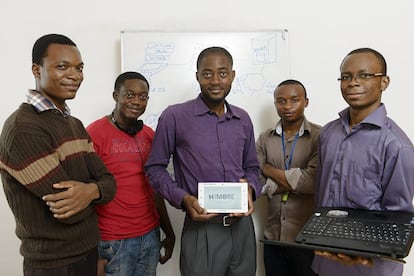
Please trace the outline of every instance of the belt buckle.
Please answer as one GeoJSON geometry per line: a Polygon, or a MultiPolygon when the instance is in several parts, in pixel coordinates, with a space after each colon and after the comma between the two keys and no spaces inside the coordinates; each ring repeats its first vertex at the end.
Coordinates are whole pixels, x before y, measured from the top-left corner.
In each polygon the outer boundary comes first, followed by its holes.
{"type": "Polygon", "coordinates": [[[223,226],[227,227],[231,225],[232,224],[227,223],[226,220],[226,219],[230,217],[231,216],[226,215],[225,216],[224,215],[222,219],[223,223],[223,226]]]}

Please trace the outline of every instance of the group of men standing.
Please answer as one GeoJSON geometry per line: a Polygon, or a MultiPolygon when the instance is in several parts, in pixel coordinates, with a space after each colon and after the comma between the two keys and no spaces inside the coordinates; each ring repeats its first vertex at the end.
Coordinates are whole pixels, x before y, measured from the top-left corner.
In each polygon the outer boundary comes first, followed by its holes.
{"type": "MultiPolygon", "coordinates": [[[[303,112],[309,103],[305,86],[297,80],[284,80],[274,90],[274,103],[280,119],[273,128],[263,131],[256,141],[251,120],[247,112],[227,101],[235,75],[232,55],[223,47],[209,47],[199,53],[195,75],[200,87],[200,94],[192,100],[170,106],[161,113],[155,132],[138,118],[145,112],[149,97],[149,82],[139,72],[124,72],[117,77],[112,95],[115,102],[114,110],[85,128],[80,121],[71,115],[65,100],[73,99],[83,79],[83,62],[76,44],[65,35],[49,34],[38,39],[33,48],[32,71],[36,81],[36,89],[29,90],[27,100],[5,121],[0,139],[0,167],[4,191],[16,221],[16,233],[22,242],[20,251],[24,258],[24,276],[62,275],[80,276],[107,275],[155,275],[158,262],[164,263],[171,257],[176,239],[163,200],[186,213],[181,237],[180,270],[182,275],[254,276],[256,272],[256,241],[252,216],[255,200],[263,194],[268,198],[268,217],[264,232],[265,239],[292,241],[315,208],[320,206],[360,208],[374,210],[393,210],[414,211],[412,203],[414,191],[414,148],[408,137],[387,115],[381,96],[389,84],[386,62],[381,54],[370,48],[359,48],[346,55],[340,67],[340,89],[348,107],[339,113],[340,117],[322,127],[307,120],[303,112]],[[244,213],[218,214],[207,213],[197,200],[198,182],[248,182],[248,211],[244,213]],[[166,170],[172,156],[174,177],[166,170]],[[160,228],[166,235],[160,242],[160,228]]],[[[394,262],[323,252],[264,245],[266,275],[401,275],[403,266],[394,262]]]]}

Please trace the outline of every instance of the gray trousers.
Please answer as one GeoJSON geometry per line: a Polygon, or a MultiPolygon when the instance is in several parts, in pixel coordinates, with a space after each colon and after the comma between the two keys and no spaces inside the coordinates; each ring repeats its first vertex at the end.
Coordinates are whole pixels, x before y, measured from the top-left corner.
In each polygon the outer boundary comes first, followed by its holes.
{"type": "Polygon", "coordinates": [[[253,222],[251,216],[244,217],[237,223],[230,226],[224,226],[221,224],[216,224],[204,222],[193,222],[190,217],[186,216],[182,233],[181,241],[180,264],[181,275],[186,276],[254,276],[256,272],[256,242],[253,222]]]}

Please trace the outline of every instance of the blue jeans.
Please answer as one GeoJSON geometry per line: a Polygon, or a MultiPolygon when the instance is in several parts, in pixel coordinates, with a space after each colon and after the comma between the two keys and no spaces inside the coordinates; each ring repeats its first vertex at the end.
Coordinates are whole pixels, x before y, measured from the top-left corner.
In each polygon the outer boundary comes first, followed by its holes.
{"type": "Polygon", "coordinates": [[[99,258],[109,261],[105,267],[105,272],[107,276],[140,276],[144,275],[147,276],[156,275],[156,268],[159,261],[160,253],[160,231],[158,227],[144,235],[139,237],[120,240],[101,241],[99,245],[99,258]]]}

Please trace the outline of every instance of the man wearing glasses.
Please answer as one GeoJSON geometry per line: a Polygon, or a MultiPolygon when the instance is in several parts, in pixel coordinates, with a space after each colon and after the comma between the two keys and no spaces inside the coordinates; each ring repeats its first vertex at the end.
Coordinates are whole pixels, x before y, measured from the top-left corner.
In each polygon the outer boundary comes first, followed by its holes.
{"type": "MultiPolygon", "coordinates": [[[[387,117],[385,106],[381,101],[382,94],[387,88],[390,82],[387,72],[386,62],[383,56],[375,50],[368,48],[362,48],[351,51],[344,59],[340,67],[341,74],[339,79],[342,95],[349,107],[339,113],[340,117],[323,127],[320,134],[319,149],[319,170],[316,182],[316,202],[318,206],[359,208],[373,210],[391,210],[414,211],[412,203],[414,189],[414,148],[410,140],[394,121],[387,117]]],[[[317,250],[312,269],[321,276],[328,275],[392,275],[402,275],[403,264],[376,259],[370,259],[359,257],[354,257],[317,250]]]]}

